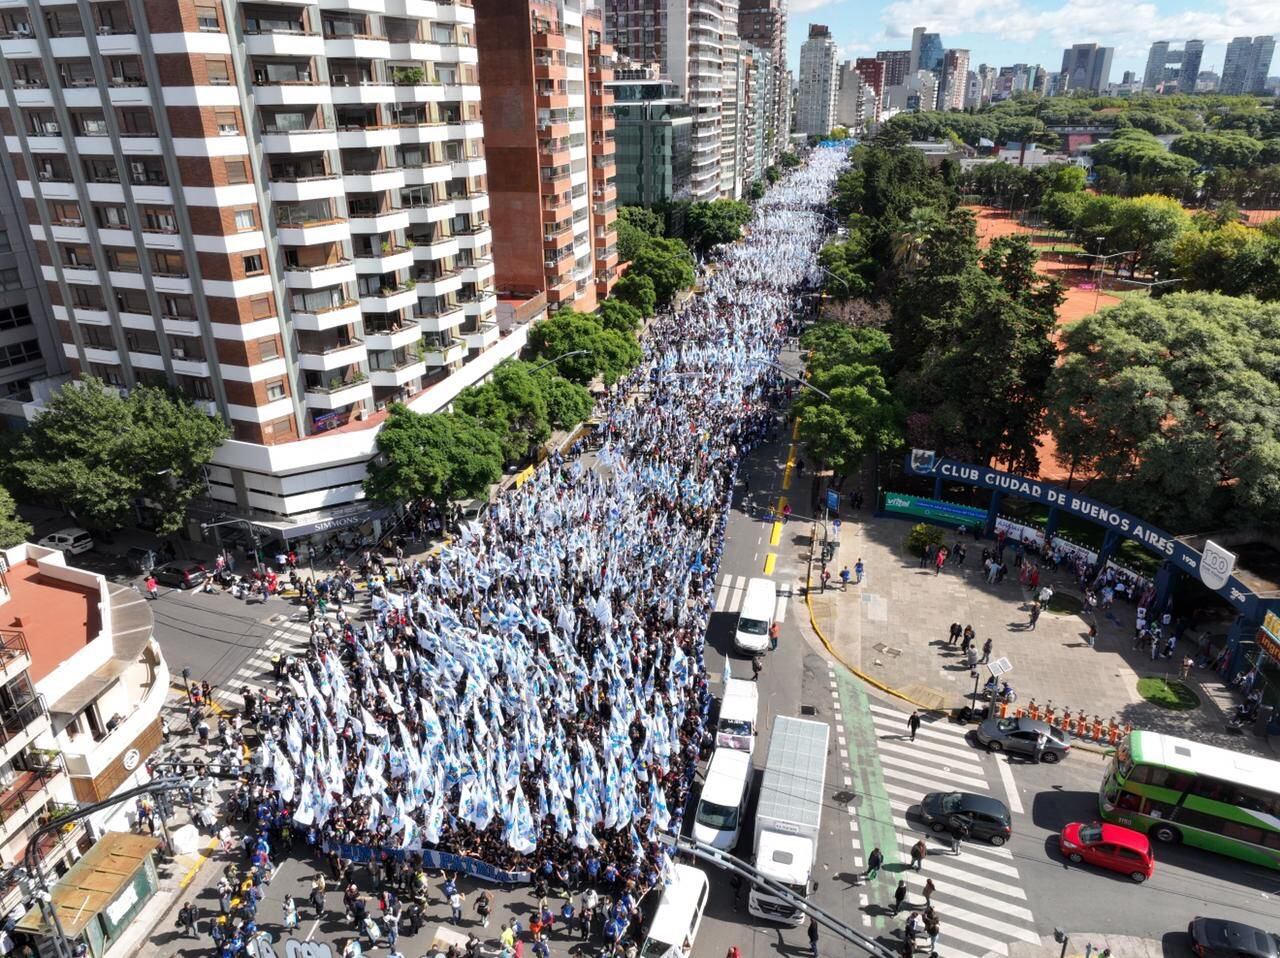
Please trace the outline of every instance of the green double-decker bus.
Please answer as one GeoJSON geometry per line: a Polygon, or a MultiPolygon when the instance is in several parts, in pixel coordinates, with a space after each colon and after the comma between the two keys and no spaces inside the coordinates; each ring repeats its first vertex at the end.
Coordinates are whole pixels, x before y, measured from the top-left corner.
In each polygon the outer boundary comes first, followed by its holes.
{"type": "Polygon", "coordinates": [[[1269,760],[1149,731],[1133,731],[1120,744],[1110,762],[1099,793],[1100,813],[1105,820],[1142,831],[1156,841],[1193,846],[1280,870],[1280,762],[1269,760]]]}

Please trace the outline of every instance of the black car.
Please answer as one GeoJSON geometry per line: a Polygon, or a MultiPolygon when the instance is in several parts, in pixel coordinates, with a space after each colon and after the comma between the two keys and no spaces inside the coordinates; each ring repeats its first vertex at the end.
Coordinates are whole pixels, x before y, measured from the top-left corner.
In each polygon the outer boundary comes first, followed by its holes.
{"type": "Polygon", "coordinates": [[[1199,958],[1276,958],[1280,953],[1280,936],[1236,921],[1196,916],[1187,926],[1192,949],[1199,958]]]}
{"type": "Polygon", "coordinates": [[[190,560],[176,560],[165,563],[154,568],[152,572],[158,583],[185,589],[195,588],[203,583],[208,574],[204,565],[190,560]]]}
{"type": "Polygon", "coordinates": [[[996,846],[1003,845],[1011,836],[1012,832],[1010,812],[1006,805],[998,800],[986,796],[962,792],[933,792],[925,795],[920,804],[921,817],[936,832],[948,831],[956,833],[964,829],[970,837],[986,840],[996,846]]]}

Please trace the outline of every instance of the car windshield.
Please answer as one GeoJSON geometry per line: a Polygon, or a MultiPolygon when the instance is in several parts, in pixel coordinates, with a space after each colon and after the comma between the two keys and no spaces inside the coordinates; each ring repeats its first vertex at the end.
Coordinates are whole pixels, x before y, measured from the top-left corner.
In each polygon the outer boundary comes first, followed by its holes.
{"type": "Polygon", "coordinates": [[[962,797],[960,793],[949,793],[942,796],[941,803],[941,808],[944,813],[954,813],[962,811],[962,797]]]}
{"type": "Polygon", "coordinates": [[[1082,843],[1087,844],[1092,844],[1100,841],[1102,837],[1102,829],[1098,823],[1082,825],[1079,830],[1079,838],[1082,843]]]}
{"type": "Polygon", "coordinates": [[[997,721],[997,728],[1002,732],[1006,733],[1018,730],[1018,720],[1015,718],[1005,718],[997,721]]]}
{"type": "Polygon", "coordinates": [[[760,620],[749,619],[745,617],[741,617],[739,621],[738,631],[754,635],[765,635],[768,630],[768,622],[760,620]]]}
{"type": "Polygon", "coordinates": [[[719,723],[718,730],[724,733],[741,736],[750,736],[753,727],[749,721],[728,719],[721,719],[719,723]]]}
{"type": "Polygon", "coordinates": [[[723,831],[731,830],[737,827],[738,817],[738,808],[731,806],[726,806],[703,800],[699,805],[696,817],[696,822],[710,828],[723,831]]]}

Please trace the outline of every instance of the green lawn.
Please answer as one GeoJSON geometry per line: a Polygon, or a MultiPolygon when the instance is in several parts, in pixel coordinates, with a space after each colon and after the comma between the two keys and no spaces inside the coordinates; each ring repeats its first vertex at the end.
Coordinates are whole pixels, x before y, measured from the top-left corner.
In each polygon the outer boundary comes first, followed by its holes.
{"type": "Polygon", "coordinates": [[[1148,677],[1139,680],[1136,688],[1143,698],[1155,705],[1172,710],[1188,710],[1198,707],[1200,703],[1198,696],[1182,682],[1158,677],[1148,677]]]}

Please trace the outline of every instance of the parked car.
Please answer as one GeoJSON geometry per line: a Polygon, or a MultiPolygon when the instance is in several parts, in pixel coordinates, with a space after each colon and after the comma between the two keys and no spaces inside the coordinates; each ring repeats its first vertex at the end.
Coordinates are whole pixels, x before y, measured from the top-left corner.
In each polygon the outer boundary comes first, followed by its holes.
{"type": "Polygon", "coordinates": [[[1054,763],[1067,756],[1071,748],[1067,733],[1042,721],[1024,717],[1018,718],[1013,717],[988,719],[980,724],[975,734],[977,741],[991,751],[1007,751],[1011,753],[1035,756],[1037,742],[1041,736],[1045,736],[1045,745],[1040,757],[1041,762],[1054,763]]]}
{"type": "Polygon", "coordinates": [[[985,840],[996,846],[1003,845],[1012,836],[1011,817],[1008,807],[999,800],[986,796],[963,792],[933,792],[925,795],[920,804],[921,817],[936,832],[960,832],[962,825],[972,838],[985,840]]]}
{"type": "Polygon", "coordinates": [[[1066,825],[1060,834],[1059,845],[1061,853],[1074,863],[1086,862],[1105,869],[1128,875],[1134,881],[1140,883],[1153,876],[1155,862],[1148,837],[1141,832],[1113,824],[1076,822],[1066,825]]]}
{"type": "Polygon", "coordinates": [[[1196,916],[1187,926],[1192,949],[1199,958],[1276,958],[1280,953],[1280,936],[1236,921],[1196,916]]]}
{"type": "Polygon", "coordinates": [[[204,565],[190,560],[174,560],[155,567],[152,572],[158,583],[185,589],[194,588],[203,583],[208,574],[204,565]]]}
{"type": "Polygon", "coordinates": [[[157,557],[154,550],[142,547],[130,547],[125,554],[125,559],[130,569],[137,572],[146,573],[154,569],[157,563],[157,557]]]}
{"type": "Polygon", "coordinates": [[[48,548],[59,550],[71,555],[78,555],[94,548],[94,541],[90,533],[83,529],[75,527],[71,527],[49,534],[38,541],[37,545],[48,548]]]}

